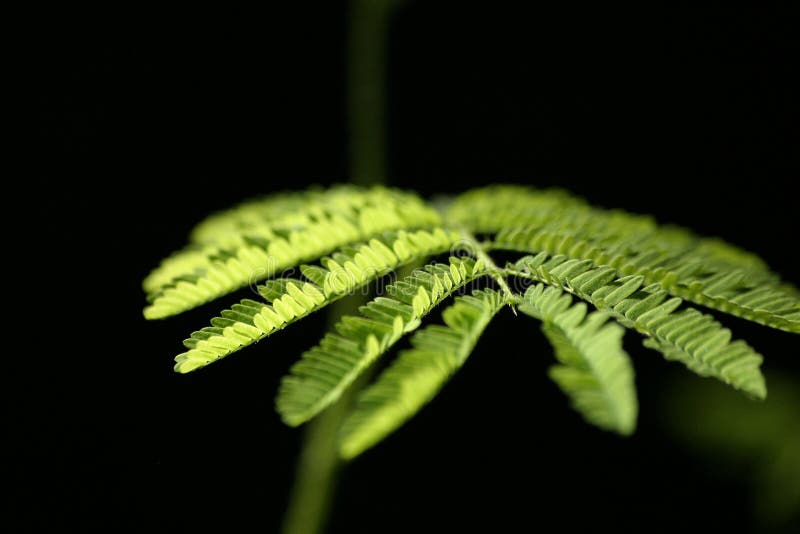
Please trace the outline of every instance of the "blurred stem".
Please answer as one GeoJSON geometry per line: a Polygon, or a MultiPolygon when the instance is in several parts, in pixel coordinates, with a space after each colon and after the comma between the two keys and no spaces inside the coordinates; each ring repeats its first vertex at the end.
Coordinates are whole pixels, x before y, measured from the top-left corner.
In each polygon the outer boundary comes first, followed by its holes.
{"type": "Polygon", "coordinates": [[[386,140],[387,136],[386,119],[386,92],[389,19],[397,0],[350,0],[349,26],[347,46],[347,105],[349,136],[349,160],[351,181],[361,185],[386,183],[387,175],[386,140]]]}
{"type": "MultiPolygon", "coordinates": [[[[355,183],[365,185],[386,183],[387,174],[386,151],[386,60],[388,45],[388,21],[392,7],[396,5],[396,0],[350,0],[349,5],[349,20],[347,50],[347,101],[349,136],[349,160],[351,180],[355,183]]],[[[355,396],[370,376],[366,373],[344,392],[340,400],[310,422],[305,432],[303,447],[299,457],[295,479],[282,529],[284,534],[322,534],[326,526],[338,477],[343,465],[338,453],[337,432],[355,396]]],[[[354,313],[365,300],[364,296],[352,295],[333,304],[329,310],[329,327],[343,315],[354,313]]]]}
{"type": "MultiPolygon", "coordinates": [[[[354,399],[355,392],[362,388],[369,375],[365,374],[350,387],[346,389],[339,400],[311,421],[305,430],[302,449],[298,459],[295,478],[283,527],[283,534],[318,534],[323,532],[328,518],[339,472],[343,466],[337,447],[337,432],[354,399]]],[[[329,330],[341,316],[356,313],[358,308],[365,300],[362,295],[354,294],[333,303],[329,309],[328,324],[329,330]]]]}

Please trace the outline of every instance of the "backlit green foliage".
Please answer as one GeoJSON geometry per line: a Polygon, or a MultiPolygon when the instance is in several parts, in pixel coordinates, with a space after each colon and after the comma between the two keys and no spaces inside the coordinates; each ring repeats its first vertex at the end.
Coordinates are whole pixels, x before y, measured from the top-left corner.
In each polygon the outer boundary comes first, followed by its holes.
{"type": "Polygon", "coordinates": [[[635,390],[633,369],[629,357],[622,347],[623,328],[608,321],[609,313],[598,311],[587,314],[587,306],[584,302],[573,305],[572,297],[557,288],[538,284],[527,288],[520,310],[542,321],[542,329],[553,346],[560,365],[551,367],[550,376],[572,399],[574,407],[590,422],[602,428],[629,435],[634,429],[638,407],[635,390]]]}
{"type": "Polygon", "coordinates": [[[506,305],[540,320],[557,362],[549,374],[588,422],[626,436],[634,431],[638,412],[632,364],[621,343],[625,328],[644,335],[644,344],[700,375],[713,377],[759,400],[767,395],[760,367],[763,357],[708,315],[686,304],[694,304],[794,333],[800,333],[800,293],[775,275],[760,258],[719,240],[698,237],[683,228],[659,225],[650,217],[596,208],[563,191],[516,186],[495,186],[469,191],[435,207],[412,193],[383,188],[340,186],[328,189],[283,193],[252,201],[209,217],[195,228],[188,246],[163,261],[143,282],[149,303],[143,314],[151,320],[169,317],[249,286],[252,294],[226,309],[183,342],[188,349],[175,357],[175,371],[190,372],[246,347],[410,264],[423,266],[387,286],[353,316],[343,316],[315,347],[305,352],[283,380],[277,398],[277,410],[288,425],[301,425],[338,400],[363,372],[409,333],[412,341],[360,395],[340,431],[340,454],[350,459],[379,442],[419,411],[463,364],[498,311],[506,305]],[[443,324],[419,328],[423,319],[441,304],[443,324]],[[517,254],[517,260],[500,268],[491,257],[492,251],[517,254]]]}

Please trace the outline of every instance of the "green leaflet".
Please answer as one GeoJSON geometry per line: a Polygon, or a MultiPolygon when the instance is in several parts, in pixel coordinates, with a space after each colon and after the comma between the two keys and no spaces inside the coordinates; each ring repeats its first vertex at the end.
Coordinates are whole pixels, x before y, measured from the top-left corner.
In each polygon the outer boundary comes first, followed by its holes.
{"type": "Polygon", "coordinates": [[[742,341],[730,342],[731,334],[710,316],[691,308],[680,310],[681,298],[672,298],[657,284],[645,286],[643,276],[619,277],[614,269],[607,267],[595,267],[590,260],[571,260],[562,255],[550,256],[544,252],[535,257],[529,256],[521,259],[506,271],[512,274],[529,278],[565,289],[610,314],[623,326],[635,329],[651,338],[645,344],[660,351],[669,359],[681,361],[690,369],[704,376],[714,377],[756,398],[763,399],[766,395],[766,386],[759,368],[763,357],[742,341]]]}
{"type": "Polygon", "coordinates": [[[369,193],[363,190],[342,186],[323,191],[309,191],[273,194],[261,199],[250,200],[225,211],[210,216],[196,225],[191,234],[191,245],[167,258],[144,279],[143,287],[152,297],[161,289],[183,277],[191,276],[211,265],[215,256],[222,253],[226,248],[237,247],[247,243],[253,237],[272,238],[293,228],[305,227],[316,218],[325,218],[334,213],[349,214],[368,198],[369,193]]]}
{"type": "Polygon", "coordinates": [[[597,266],[605,265],[615,268],[621,276],[634,274],[644,276],[647,284],[658,283],[674,296],[778,329],[800,334],[800,294],[786,286],[758,257],[717,239],[699,238],[687,230],[672,226],[658,226],[653,219],[616,210],[605,210],[592,207],[559,191],[543,191],[517,186],[494,186],[468,192],[457,198],[450,207],[446,217],[481,233],[497,233],[492,242],[491,247],[529,253],[563,254],[573,259],[591,259],[597,266]]]}
{"type": "Polygon", "coordinates": [[[326,334],[319,344],[305,353],[282,381],[276,403],[278,411],[286,423],[293,426],[303,423],[337,400],[341,394],[357,376],[404,335],[416,329],[424,316],[449,295],[486,272],[482,264],[471,259],[450,258],[450,264],[431,264],[386,288],[391,297],[379,297],[360,308],[361,316],[344,316],[335,327],[337,333],[326,334]]]}
{"type": "Polygon", "coordinates": [[[340,434],[340,453],[345,458],[353,458],[380,441],[407,421],[435,396],[450,376],[462,366],[490,321],[505,303],[503,294],[490,290],[473,292],[471,296],[456,297],[455,303],[442,312],[445,326],[431,325],[414,334],[411,339],[412,349],[401,352],[397,358],[385,372],[359,396],[356,407],[343,424],[340,434]]]}
{"type": "Polygon", "coordinates": [[[258,341],[378,278],[413,260],[446,252],[458,238],[458,234],[440,229],[431,231],[391,232],[358,247],[346,247],[321,260],[322,266],[302,266],[301,271],[311,282],[287,278],[268,281],[256,289],[271,305],[247,299],[221,312],[221,316],[211,320],[212,325],[194,333],[183,343],[189,350],[175,357],[175,370],[184,373],[204,366],[258,341]]]}
{"type": "Polygon", "coordinates": [[[573,304],[571,297],[558,288],[536,284],[529,287],[519,308],[523,312],[543,321],[542,329],[554,348],[557,358],[561,364],[551,367],[549,375],[572,400],[574,408],[584,416],[587,421],[601,428],[628,435],[634,431],[638,409],[634,381],[634,373],[629,357],[622,347],[623,328],[607,321],[609,314],[602,312],[587,313],[586,303],[573,304]]]}
{"type": "MultiPolygon", "coordinates": [[[[348,195],[335,190],[329,195],[312,202],[304,209],[283,214],[274,219],[258,225],[243,225],[241,231],[225,234],[220,239],[223,244],[196,245],[169,258],[145,280],[145,285],[150,291],[148,298],[152,303],[144,310],[145,318],[154,319],[167,317],[190,309],[306,261],[311,261],[340,247],[368,239],[386,231],[411,228],[427,228],[439,226],[440,218],[436,212],[416,196],[380,188],[365,190],[347,187],[348,195]]],[[[218,221],[213,226],[223,225],[218,221]]]]}
{"type": "Polygon", "coordinates": [[[297,216],[301,213],[322,213],[327,205],[334,203],[354,208],[364,200],[363,191],[347,186],[337,186],[327,190],[313,189],[306,191],[279,193],[272,194],[265,197],[249,200],[231,208],[211,215],[196,225],[191,232],[190,239],[192,243],[225,246],[236,245],[247,232],[261,233],[277,223],[290,222],[292,215],[297,216]]]}
{"type": "Polygon", "coordinates": [[[450,224],[467,228],[475,234],[494,233],[505,228],[514,226],[542,224],[555,219],[567,211],[574,211],[588,208],[585,202],[564,191],[555,189],[547,190],[538,190],[529,187],[508,185],[497,185],[467,191],[454,199],[445,212],[445,220],[450,224]]]}
{"type": "Polygon", "coordinates": [[[761,259],[754,255],[717,239],[699,238],[686,229],[670,225],[658,225],[652,217],[629,213],[622,210],[608,210],[591,206],[581,199],[560,190],[540,190],[523,186],[496,185],[469,191],[457,197],[450,205],[445,215],[446,224],[458,224],[478,234],[498,234],[494,246],[509,245],[560,247],[558,251],[545,248],[519,251],[535,253],[542,251],[566,254],[575,246],[578,254],[583,248],[602,247],[612,257],[634,250],[681,252],[691,248],[699,259],[759,272],[767,278],[776,278],[761,259]]]}
{"type": "Polygon", "coordinates": [[[657,283],[672,295],[702,305],[775,328],[800,334],[800,295],[788,288],[756,258],[718,240],[699,239],[682,230],[671,228],[664,228],[643,233],[623,234],[616,230],[617,225],[598,216],[595,222],[605,229],[571,230],[569,217],[549,226],[560,225],[567,228],[514,227],[500,231],[493,241],[493,247],[530,253],[562,254],[569,258],[592,261],[595,265],[612,267],[621,275],[642,275],[647,285],[657,283]]]}

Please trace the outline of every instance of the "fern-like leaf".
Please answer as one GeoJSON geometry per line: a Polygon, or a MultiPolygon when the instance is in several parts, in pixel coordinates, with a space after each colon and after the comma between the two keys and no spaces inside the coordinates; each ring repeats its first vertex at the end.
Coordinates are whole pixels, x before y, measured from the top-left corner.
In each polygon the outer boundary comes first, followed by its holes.
{"type": "MultiPolygon", "coordinates": [[[[194,246],[169,258],[145,280],[145,287],[151,289],[148,299],[152,302],[143,312],[148,319],[164,318],[197,306],[306,261],[312,261],[340,247],[367,240],[389,230],[436,227],[441,223],[438,213],[415,195],[379,188],[365,190],[346,188],[343,193],[335,188],[332,193],[309,202],[305,209],[283,214],[262,224],[249,225],[239,222],[241,228],[234,232],[224,233],[219,244],[194,246]]],[[[211,226],[223,226],[224,218],[211,226]]]]}
{"type": "Polygon", "coordinates": [[[233,207],[217,213],[213,213],[194,227],[189,237],[192,243],[204,245],[230,246],[241,243],[241,238],[246,235],[262,233],[277,222],[290,220],[291,215],[297,217],[307,213],[322,213],[327,205],[335,204],[354,207],[363,201],[363,191],[349,186],[336,186],[329,189],[313,189],[272,194],[264,197],[245,201],[233,207]]]}
{"type": "Polygon", "coordinates": [[[565,191],[557,189],[545,190],[537,190],[529,187],[508,185],[497,185],[468,191],[458,196],[447,208],[445,215],[447,223],[464,227],[477,234],[495,233],[505,228],[534,225],[543,225],[568,211],[572,212],[588,207],[584,201],[571,195],[565,191]]]}
{"type": "Polygon", "coordinates": [[[375,382],[360,394],[355,408],[345,421],[340,432],[340,453],[345,458],[353,458],[374,445],[401,426],[434,397],[452,374],[462,366],[483,332],[505,301],[504,294],[492,290],[474,291],[471,296],[457,297],[453,304],[442,313],[445,326],[431,325],[414,334],[411,339],[412,349],[401,352],[388,369],[383,372],[375,382]]]}
{"type": "MultiPolygon", "coordinates": [[[[613,255],[630,249],[639,250],[680,252],[690,250],[700,259],[761,273],[770,278],[778,278],[758,256],[717,239],[699,238],[686,229],[670,225],[658,225],[652,217],[629,213],[619,209],[609,210],[591,206],[584,201],[561,190],[541,190],[524,186],[496,185],[469,191],[455,198],[444,215],[448,224],[460,224],[475,233],[486,234],[524,232],[529,235],[542,232],[537,244],[559,245],[563,250],[548,252],[566,254],[570,247],[585,247],[579,241],[588,240],[590,245],[608,247],[613,255]]],[[[498,238],[498,242],[505,242],[506,238],[498,238]]]]}
{"type": "Polygon", "coordinates": [[[766,395],[765,381],[759,367],[764,358],[743,341],[731,341],[731,331],[723,327],[710,316],[691,308],[680,310],[681,298],[669,298],[668,293],[657,284],[646,285],[643,276],[619,276],[611,267],[597,267],[589,260],[572,260],[563,255],[550,256],[544,252],[538,255],[522,258],[508,272],[565,289],[602,310],[608,311],[623,326],[637,330],[650,338],[646,345],[662,352],[668,359],[681,361],[690,369],[703,375],[716,378],[756,398],[763,399],[766,395]]]}
{"type": "Polygon", "coordinates": [[[327,216],[332,210],[325,207],[333,205],[338,206],[337,213],[346,213],[365,201],[365,191],[342,186],[323,191],[312,190],[299,192],[273,194],[263,198],[246,201],[232,208],[209,216],[194,227],[190,236],[190,245],[168,257],[144,279],[143,286],[151,299],[164,287],[186,277],[190,277],[212,264],[215,256],[226,249],[234,248],[246,243],[250,237],[271,237],[275,233],[285,233],[287,229],[296,228],[307,225],[310,217],[327,216]]]}
{"type": "Polygon", "coordinates": [[[623,328],[616,324],[607,322],[610,314],[598,311],[587,314],[586,303],[573,304],[571,296],[557,288],[536,284],[529,287],[519,308],[523,312],[543,321],[542,329],[554,348],[556,356],[561,364],[551,367],[549,375],[571,399],[574,407],[588,421],[601,428],[628,435],[634,431],[638,409],[634,381],[634,373],[629,357],[622,347],[623,328]]]}
{"type": "Polygon", "coordinates": [[[387,288],[390,297],[378,297],[360,308],[360,316],[345,316],[335,326],[336,333],[326,334],[319,344],[305,353],[282,381],[277,400],[277,408],[286,423],[293,426],[303,423],[337,400],[358,375],[406,334],[416,329],[421,319],[443,300],[465,285],[486,272],[483,265],[470,259],[450,258],[450,264],[428,264],[424,270],[418,270],[387,288]]]}
{"type": "Polygon", "coordinates": [[[175,371],[186,373],[206,365],[258,341],[384,275],[411,261],[446,252],[458,238],[458,233],[436,229],[430,232],[421,230],[416,232],[390,232],[359,247],[346,247],[321,260],[321,266],[303,265],[301,271],[310,282],[288,278],[271,280],[257,287],[258,291],[271,305],[247,299],[222,312],[220,317],[213,318],[210,326],[193,333],[184,343],[189,350],[176,357],[175,371]]]}
{"type": "Polygon", "coordinates": [[[737,340],[711,316],[685,304],[693,303],[789,332],[800,333],[800,291],[780,280],[759,257],[720,240],[700,237],[683,228],[658,224],[652,217],[594,207],[564,191],[500,185],[473,190],[431,206],[414,194],[391,189],[348,186],[283,193],[247,202],[211,216],[195,227],[188,246],[165,260],[143,282],[150,303],[144,311],[148,320],[172,316],[251,284],[264,300],[242,299],[184,341],[187,350],[176,357],[175,371],[190,372],[257,342],[400,267],[458,248],[475,257],[427,265],[386,288],[388,293],[359,308],[359,315],[343,317],[318,345],[305,352],[283,380],[275,404],[285,423],[299,426],[335,402],[365,369],[407,334],[414,332],[433,308],[478,277],[491,277],[499,290],[475,291],[471,297],[459,297],[443,314],[445,326],[432,326],[414,334],[411,344],[362,396],[340,433],[341,454],[350,458],[369,448],[413,416],[463,363],[491,319],[504,302],[542,320],[543,331],[554,347],[558,362],[549,373],[588,422],[625,435],[633,431],[637,414],[632,365],[621,346],[622,326],[645,335],[644,344],[701,375],[715,378],[756,398],[765,398],[767,388],[759,367],[763,357],[744,342],[737,340]],[[491,254],[494,249],[532,254],[500,269],[491,254]],[[280,272],[300,265],[301,276],[275,278],[280,272]],[[533,281],[521,296],[511,278],[533,281]],[[568,293],[584,301],[576,304],[568,293]]]}
{"type": "Polygon", "coordinates": [[[456,222],[478,233],[495,234],[491,247],[533,254],[541,252],[564,255],[572,259],[589,259],[599,266],[606,265],[615,268],[620,275],[642,275],[647,284],[658,283],[672,295],[702,305],[772,327],[796,333],[800,332],[800,295],[786,286],[758,257],[717,239],[699,238],[689,231],[675,226],[658,226],[651,217],[630,214],[620,210],[605,210],[593,207],[560,191],[539,191],[532,188],[515,186],[494,186],[464,193],[452,203],[447,213],[448,222],[456,222]]]}
{"type": "MultiPolygon", "coordinates": [[[[581,260],[591,260],[594,264],[612,267],[622,275],[641,275],[647,285],[657,283],[672,295],[685,300],[785,331],[800,333],[800,296],[786,287],[776,275],[745,254],[736,252],[732,247],[714,240],[696,240],[676,229],[653,231],[647,234],[630,236],[625,238],[608,230],[584,232],[542,229],[534,227],[514,227],[499,232],[492,245],[497,248],[528,253],[562,254],[569,258],[581,260]]],[[[599,216],[596,222],[603,222],[599,216]]]]}

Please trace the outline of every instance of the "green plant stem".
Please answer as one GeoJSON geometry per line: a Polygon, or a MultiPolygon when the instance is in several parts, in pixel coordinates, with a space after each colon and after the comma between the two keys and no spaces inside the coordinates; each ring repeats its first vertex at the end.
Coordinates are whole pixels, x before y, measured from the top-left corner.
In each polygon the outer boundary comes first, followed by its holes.
{"type": "Polygon", "coordinates": [[[348,58],[347,67],[348,99],[347,103],[349,136],[349,158],[351,179],[354,183],[365,185],[387,183],[386,140],[387,136],[386,119],[386,91],[389,17],[398,0],[351,0],[348,5],[350,10],[347,49],[348,58]]]}
{"type": "MultiPolygon", "coordinates": [[[[397,0],[351,0],[349,4],[349,21],[347,51],[347,104],[349,135],[349,161],[351,181],[360,185],[381,184],[387,182],[386,145],[386,58],[388,50],[388,18],[397,0]]],[[[319,534],[324,531],[332,503],[338,476],[343,466],[337,447],[337,432],[356,394],[370,377],[366,372],[356,383],[345,391],[339,401],[310,422],[305,432],[303,447],[298,460],[295,479],[282,529],[283,534],[319,534]]],[[[365,300],[363,296],[354,295],[334,303],[329,310],[330,327],[343,315],[354,313],[365,300]]]]}
{"type": "MultiPolygon", "coordinates": [[[[363,389],[373,376],[374,368],[369,368],[345,391],[337,402],[311,421],[306,428],[302,450],[298,459],[295,480],[283,526],[283,534],[293,534],[322,533],[330,510],[338,475],[344,466],[344,462],[339,455],[337,443],[339,427],[352,406],[357,393],[363,389]]],[[[343,315],[356,313],[359,306],[367,300],[363,295],[351,295],[332,304],[328,322],[330,328],[343,315]]],[[[397,272],[397,278],[403,278],[425,263],[422,259],[400,268],[397,272]]]]}
{"type": "Polygon", "coordinates": [[[509,304],[514,305],[520,302],[519,296],[511,290],[505,278],[505,270],[498,267],[491,256],[487,252],[485,246],[476,239],[474,235],[464,229],[461,232],[463,248],[475,256],[476,259],[481,260],[507,297],[509,304]]]}
{"type": "MultiPolygon", "coordinates": [[[[302,449],[298,459],[295,478],[282,530],[283,534],[315,534],[324,532],[331,506],[338,476],[343,464],[337,448],[337,433],[343,419],[350,407],[355,393],[363,387],[366,377],[362,374],[362,379],[358,380],[342,394],[341,398],[309,423],[305,430],[302,449]]],[[[333,325],[340,316],[356,312],[365,299],[360,295],[351,295],[332,304],[328,317],[329,327],[333,325]]]]}
{"type": "Polygon", "coordinates": [[[310,423],[304,434],[304,444],[298,460],[295,479],[283,525],[283,534],[302,534],[323,532],[331,505],[335,483],[341,464],[338,457],[338,450],[334,445],[340,421],[346,410],[346,402],[338,402],[310,423]]]}

